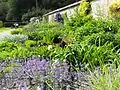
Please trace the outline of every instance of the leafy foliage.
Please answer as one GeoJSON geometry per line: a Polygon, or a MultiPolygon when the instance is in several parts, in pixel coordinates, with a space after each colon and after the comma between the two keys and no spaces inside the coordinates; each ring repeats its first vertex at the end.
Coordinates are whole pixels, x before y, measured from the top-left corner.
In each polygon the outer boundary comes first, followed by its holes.
{"type": "Polygon", "coordinates": [[[12,42],[17,43],[21,43],[25,42],[28,38],[28,36],[22,35],[15,35],[11,36],[11,35],[7,37],[5,37],[3,41],[12,42]]]}
{"type": "Polygon", "coordinates": [[[111,4],[109,8],[109,10],[111,17],[116,19],[120,19],[120,0],[117,0],[111,4]]]}
{"type": "Polygon", "coordinates": [[[81,2],[80,6],[79,10],[80,9],[79,11],[81,16],[84,16],[89,14],[91,10],[91,7],[90,2],[82,1],[84,2],[81,2]]]}
{"type": "Polygon", "coordinates": [[[26,47],[35,47],[37,43],[35,42],[37,41],[27,40],[25,42],[26,47]]]}
{"type": "Polygon", "coordinates": [[[17,34],[22,34],[22,28],[19,28],[13,31],[11,31],[11,33],[12,35],[17,34]]]}

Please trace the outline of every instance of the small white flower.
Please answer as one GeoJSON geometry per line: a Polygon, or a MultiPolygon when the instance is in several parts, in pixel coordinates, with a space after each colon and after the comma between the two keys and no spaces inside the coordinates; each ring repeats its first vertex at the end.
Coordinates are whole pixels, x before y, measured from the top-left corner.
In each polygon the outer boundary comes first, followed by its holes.
{"type": "Polygon", "coordinates": [[[48,50],[52,49],[52,45],[49,45],[48,48],[48,50]]]}

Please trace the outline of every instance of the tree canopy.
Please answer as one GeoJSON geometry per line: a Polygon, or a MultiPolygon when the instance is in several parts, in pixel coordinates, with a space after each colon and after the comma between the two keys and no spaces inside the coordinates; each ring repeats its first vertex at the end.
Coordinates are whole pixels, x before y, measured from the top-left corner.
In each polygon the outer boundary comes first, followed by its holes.
{"type": "Polygon", "coordinates": [[[41,16],[46,13],[50,11],[64,6],[75,2],[80,0],[0,0],[0,20],[28,20],[30,18],[34,16],[41,16]]]}

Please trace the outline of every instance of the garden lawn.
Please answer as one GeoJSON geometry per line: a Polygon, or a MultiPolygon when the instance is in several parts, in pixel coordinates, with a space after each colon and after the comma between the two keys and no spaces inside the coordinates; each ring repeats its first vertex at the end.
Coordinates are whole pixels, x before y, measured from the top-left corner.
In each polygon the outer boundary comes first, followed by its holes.
{"type": "Polygon", "coordinates": [[[4,29],[0,29],[0,41],[4,39],[6,37],[10,36],[11,34],[9,33],[15,29],[6,28],[4,29]]]}
{"type": "Polygon", "coordinates": [[[10,28],[8,28],[2,27],[4,28],[0,28],[0,33],[6,31],[6,30],[10,30],[10,28]]]}

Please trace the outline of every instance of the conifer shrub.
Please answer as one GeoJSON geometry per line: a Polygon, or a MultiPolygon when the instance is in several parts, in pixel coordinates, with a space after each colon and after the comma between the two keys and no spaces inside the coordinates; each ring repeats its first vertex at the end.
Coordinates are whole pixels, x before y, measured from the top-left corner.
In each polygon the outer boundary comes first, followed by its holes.
{"type": "Polygon", "coordinates": [[[86,1],[84,1],[80,3],[80,8],[79,6],[80,10],[80,14],[81,16],[85,16],[89,14],[91,10],[91,7],[90,2],[86,1]]]}

